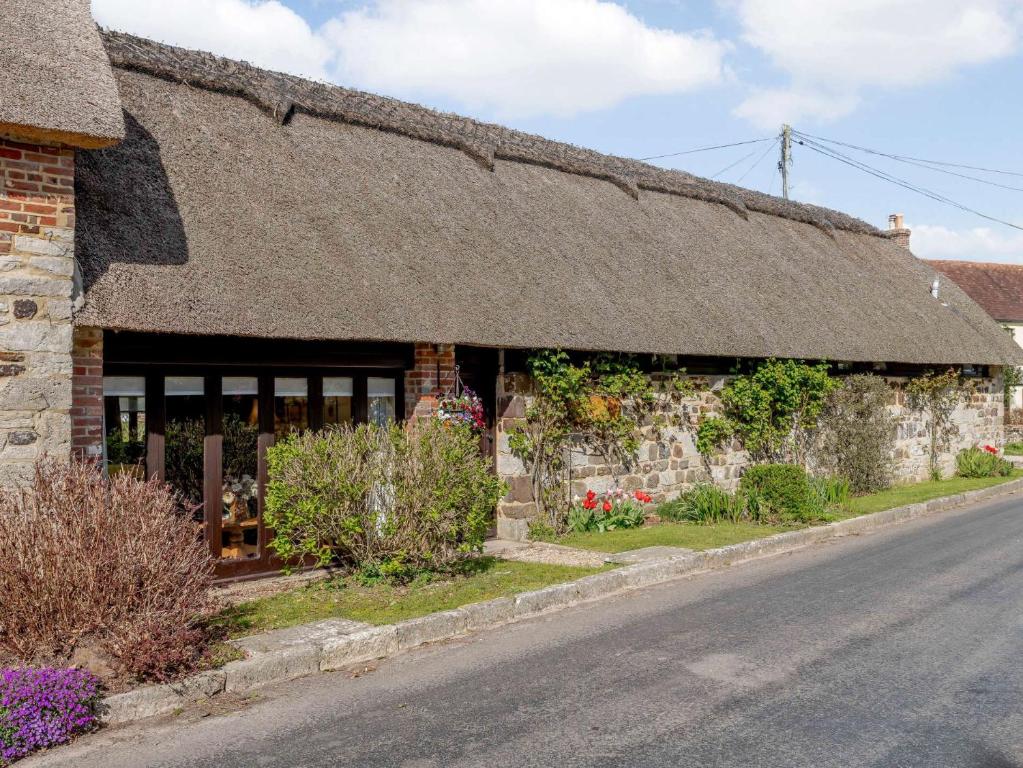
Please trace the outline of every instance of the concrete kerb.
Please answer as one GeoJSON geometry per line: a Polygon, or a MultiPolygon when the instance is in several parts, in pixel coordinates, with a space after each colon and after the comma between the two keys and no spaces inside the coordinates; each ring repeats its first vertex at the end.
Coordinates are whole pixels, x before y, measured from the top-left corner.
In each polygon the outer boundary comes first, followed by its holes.
{"type": "Polygon", "coordinates": [[[248,658],[228,663],[222,669],[203,673],[172,684],[148,686],[105,698],[98,709],[103,722],[112,726],[172,712],[188,704],[213,697],[222,692],[243,692],[316,673],[338,670],[359,663],[392,656],[427,643],[436,642],[633,590],[733,564],[792,551],[830,539],[863,533],[994,497],[1023,491],[1023,478],[992,487],[909,505],[802,530],[787,532],[728,546],[632,565],[509,597],[471,604],[394,624],[347,631],[339,624],[337,634],[325,631],[323,622],[310,625],[310,639],[266,652],[251,651],[248,658]]]}

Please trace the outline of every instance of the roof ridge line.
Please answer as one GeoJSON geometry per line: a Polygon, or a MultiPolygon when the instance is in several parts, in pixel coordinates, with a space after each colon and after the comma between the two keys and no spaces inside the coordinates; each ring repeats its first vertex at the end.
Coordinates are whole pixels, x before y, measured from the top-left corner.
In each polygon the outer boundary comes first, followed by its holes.
{"type": "Polygon", "coordinates": [[[751,211],[810,224],[833,238],[836,229],[884,237],[884,232],[855,217],[826,208],[790,201],[741,187],[705,179],[677,170],[665,169],[636,160],[603,153],[502,126],[366,92],[265,69],[203,51],[186,49],[126,33],[100,28],[100,33],[112,66],[249,100],[283,125],[297,111],[325,119],[359,125],[461,150],[485,169],[493,171],[497,159],[547,167],[567,173],[606,180],[637,200],[641,189],[724,205],[745,220],[751,211]]]}

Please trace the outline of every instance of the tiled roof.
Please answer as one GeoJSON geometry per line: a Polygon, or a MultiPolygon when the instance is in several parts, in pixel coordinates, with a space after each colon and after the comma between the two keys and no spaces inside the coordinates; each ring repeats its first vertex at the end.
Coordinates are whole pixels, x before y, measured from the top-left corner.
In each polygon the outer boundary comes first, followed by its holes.
{"type": "Polygon", "coordinates": [[[1023,265],[971,262],[944,260],[928,260],[928,264],[955,282],[996,320],[1006,322],[1023,322],[1023,265]]]}

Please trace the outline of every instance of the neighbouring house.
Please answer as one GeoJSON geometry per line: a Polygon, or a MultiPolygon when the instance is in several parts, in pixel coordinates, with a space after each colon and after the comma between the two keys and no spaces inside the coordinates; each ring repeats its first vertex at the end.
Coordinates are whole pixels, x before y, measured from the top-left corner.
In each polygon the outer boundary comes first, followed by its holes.
{"type": "MultiPolygon", "coordinates": [[[[496,519],[501,535],[522,537],[535,508],[521,463],[508,450],[508,427],[521,417],[530,391],[522,371],[531,348],[626,352],[669,358],[706,382],[694,410],[712,412],[715,392],[738,360],[789,357],[836,362],[842,370],[882,371],[895,385],[920,371],[958,365],[976,380],[976,395],[957,412],[961,445],[1002,439],[1001,369],[1022,360],[1023,354],[975,302],[953,284],[931,296],[934,271],[899,244],[899,234],[881,231],[847,215],[540,138],[495,125],[96,28],[85,0],[8,0],[0,30],[0,401],[0,477],[5,484],[26,482],[39,455],[80,456],[168,480],[194,504],[223,577],[239,577],[272,569],[262,518],[266,447],[290,430],[347,422],[414,418],[428,413],[457,376],[483,396],[496,468],[512,487],[496,519]]],[[[573,457],[575,483],[643,486],[662,499],[703,478],[734,484],[745,462],[740,453],[721,456],[708,468],[698,458],[689,431],[646,436],[637,465],[622,479],[593,456],[573,457]]],[[[901,417],[897,457],[902,477],[926,475],[926,438],[896,394],[901,417]]]]}
{"type": "MultiPolygon", "coordinates": [[[[1023,265],[945,260],[927,260],[927,264],[956,284],[1012,335],[1017,344],[1023,347],[1023,265]]],[[[1023,388],[1015,387],[1010,400],[1014,409],[1023,408],[1023,388]]]]}

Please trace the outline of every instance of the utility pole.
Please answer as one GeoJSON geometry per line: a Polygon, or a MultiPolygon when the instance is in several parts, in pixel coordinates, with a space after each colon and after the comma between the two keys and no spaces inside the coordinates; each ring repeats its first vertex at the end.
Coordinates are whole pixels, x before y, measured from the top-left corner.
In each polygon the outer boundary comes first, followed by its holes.
{"type": "Polygon", "coordinates": [[[791,127],[787,124],[783,124],[779,138],[781,155],[778,165],[782,180],[782,193],[785,200],[789,199],[789,193],[788,172],[789,168],[792,164],[791,147],[791,127]]]}

